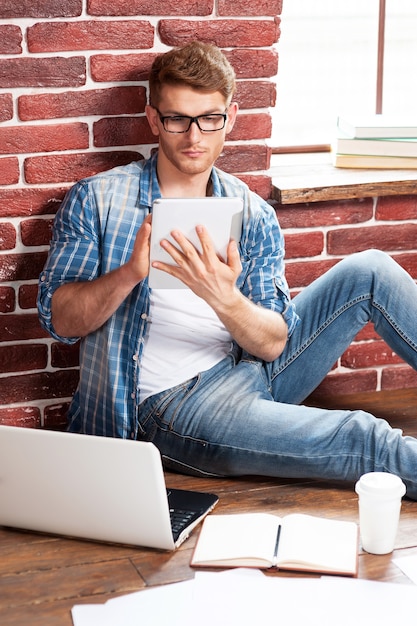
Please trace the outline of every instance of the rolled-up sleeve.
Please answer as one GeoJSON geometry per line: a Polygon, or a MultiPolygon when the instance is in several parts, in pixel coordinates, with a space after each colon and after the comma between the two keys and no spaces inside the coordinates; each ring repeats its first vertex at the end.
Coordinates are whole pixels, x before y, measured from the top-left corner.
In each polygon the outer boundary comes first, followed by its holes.
{"type": "Polygon", "coordinates": [[[67,194],[55,218],[49,254],[44,268],[39,278],[38,295],[37,301],[40,323],[47,332],[57,340],[69,344],[74,343],[80,338],[76,337],[61,337],[54,330],[52,319],[51,303],[54,292],[62,285],[68,282],[86,281],[95,279],[100,274],[99,247],[98,234],[100,230],[97,226],[97,213],[92,206],[92,199],[89,195],[86,185],[81,182],[75,185],[67,194]]]}
{"type": "Polygon", "coordinates": [[[289,337],[299,321],[294,304],[290,298],[289,289],[285,276],[284,256],[285,252],[283,235],[272,207],[270,207],[267,203],[251,198],[251,217],[243,231],[243,236],[241,242],[241,255],[243,266],[239,287],[246,296],[259,305],[281,314],[287,323],[289,337]]]}

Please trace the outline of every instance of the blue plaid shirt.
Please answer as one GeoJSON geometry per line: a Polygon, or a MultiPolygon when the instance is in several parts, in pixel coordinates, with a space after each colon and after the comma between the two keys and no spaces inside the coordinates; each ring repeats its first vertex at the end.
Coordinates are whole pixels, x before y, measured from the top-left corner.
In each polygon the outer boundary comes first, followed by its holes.
{"type": "MultiPolygon", "coordinates": [[[[54,339],[69,344],[79,341],[78,337],[67,338],[57,335],[53,327],[51,316],[51,298],[57,288],[67,282],[92,280],[119,267],[127,261],[132,251],[136,234],[145,217],[151,210],[153,201],[161,196],[156,174],[156,154],[148,160],[131,163],[80,181],[68,193],[56,216],[49,255],[39,282],[38,306],[41,323],[54,339]]],[[[137,415],[139,402],[140,366],[147,329],[149,310],[149,289],[147,279],[137,285],[106,323],[96,331],[80,340],[80,381],[69,410],[69,429],[76,432],[136,439],[138,426],[137,415]]],[[[241,196],[244,201],[243,229],[240,244],[240,252],[243,269],[238,281],[238,286],[243,294],[256,303],[282,314],[288,325],[290,335],[298,319],[294,306],[290,300],[284,273],[284,250],[283,237],[272,208],[237,178],[213,168],[211,176],[213,196],[241,196]]]]}

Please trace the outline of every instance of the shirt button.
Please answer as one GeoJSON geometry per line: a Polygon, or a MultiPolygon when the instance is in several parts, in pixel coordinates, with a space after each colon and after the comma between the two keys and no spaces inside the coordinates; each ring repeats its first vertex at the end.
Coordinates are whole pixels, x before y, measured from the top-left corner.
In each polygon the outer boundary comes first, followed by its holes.
{"type": "Polygon", "coordinates": [[[141,319],[145,320],[147,319],[147,315],[146,313],[142,313],[141,315],[141,319]]]}
{"type": "Polygon", "coordinates": [[[134,354],[133,357],[132,357],[135,362],[139,361],[138,360],[138,354],[134,354]]]}

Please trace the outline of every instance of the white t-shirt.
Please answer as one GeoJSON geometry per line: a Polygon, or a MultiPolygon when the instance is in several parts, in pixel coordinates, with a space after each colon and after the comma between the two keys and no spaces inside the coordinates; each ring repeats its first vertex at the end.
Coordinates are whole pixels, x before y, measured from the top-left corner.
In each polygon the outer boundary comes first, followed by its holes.
{"type": "Polygon", "coordinates": [[[209,305],[189,289],[152,289],[150,295],[149,330],[146,339],[140,369],[140,402],[154,394],[177,385],[210,368],[223,359],[230,350],[232,340],[231,336],[209,305]]]}

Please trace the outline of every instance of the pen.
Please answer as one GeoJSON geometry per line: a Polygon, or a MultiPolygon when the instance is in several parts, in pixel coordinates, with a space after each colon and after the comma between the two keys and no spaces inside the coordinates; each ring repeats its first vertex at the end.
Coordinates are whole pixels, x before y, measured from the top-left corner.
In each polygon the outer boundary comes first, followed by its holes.
{"type": "Polygon", "coordinates": [[[278,526],[276,539],[273,556],[273,566],[276,566],[277,564],[278,551],[280,538],[281,530],[281,524],[278,525],[278,526]]]}

